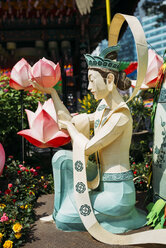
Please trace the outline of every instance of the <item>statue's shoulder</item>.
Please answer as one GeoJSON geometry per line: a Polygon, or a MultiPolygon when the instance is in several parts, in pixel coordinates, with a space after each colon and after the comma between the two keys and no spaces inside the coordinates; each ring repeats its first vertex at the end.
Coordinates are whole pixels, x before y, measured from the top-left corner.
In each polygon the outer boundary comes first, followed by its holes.
{"type": "Polygon", "coordinates": [[[116,113],[123,113],[130,114],[130,110],[126,103],[125,102],[121,102],[114,110],[113,112],[116,113]]]}

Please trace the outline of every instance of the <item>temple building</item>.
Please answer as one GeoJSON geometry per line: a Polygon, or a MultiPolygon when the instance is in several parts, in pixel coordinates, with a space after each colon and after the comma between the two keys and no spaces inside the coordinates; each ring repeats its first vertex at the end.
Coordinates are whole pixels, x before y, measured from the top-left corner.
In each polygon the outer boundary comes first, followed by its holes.
{"type": "MultiPolygon", "coordinates": [[[[87,66],[83,54],[86,53],[91,53],[103,39],[107,39],[106,1],[104,0],[88,0],[89,6],[85,5],[84,1],[80,0],[7,0],[0,0],[0,13],[1,17],[0,22],[0,68],[3,69],[8,68],[10,70],[16,62],[22,58],[24,58],[32,65],[40,59],[40,58],[45,57],[56,63],[60,62],[62,77],[62,82],[59,88],[62,99],[72,113],[77,109],[77,98],[80,98],[87,94],[87,86],[88,82],[87,75],[87,66]]],[[[118,12],[126,14],[133,14],[139,0],[131,1],[114,0],[110,1],[111,7],[111,16],[118,12]]]]}

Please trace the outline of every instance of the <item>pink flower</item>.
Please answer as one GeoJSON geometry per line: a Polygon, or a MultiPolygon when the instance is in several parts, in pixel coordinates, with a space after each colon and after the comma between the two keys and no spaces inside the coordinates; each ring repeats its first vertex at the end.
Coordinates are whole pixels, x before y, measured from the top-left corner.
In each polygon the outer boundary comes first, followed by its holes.
{"type": "Polygon", "coordinates": [[[44,185],[45,190],[47,187],[47,185],[44,185]]]}
{"type": "Polygon", "coordinates": [[[6,92],[10,91],[7,89],[2,90],[5,92],[6,92]]]}
{"type": "Polygon", "coordinates": [[[38,62],[33,65],[32,70],[32,79],[36,81],[37,83],[43,87],[52,87],[57,84],[61,77],[61,73],[59,63],[56,64],[51,61],[44,58],[43,58],[38,61],[38,62]]]}
{"type": "Polygon", "coordinates": [[[144,166],[147,168],[150,166],[147,164],[144,166]]]}
{"type": "Polygon", "coordinates": [[[52,99],[50,99],[45,102],[43,106],[39,103],[36,111],[34,114],[32,111],[26,110],[27,115],[30,129],[20,131],[18,134],[23,136],[31,143],[36,146],[41,148],[52,147],[58,147],[66,144],[70,141],[70,137],[67,131],[66,130],[62,131],[60,131],[57,123],[57,117],[53,103],[52,99]]]}
{"type": "Polygon", "coordinates": [[[135,165],[135,162],[133,162],[133,165],[135,165]]]}
{"type": "Polygon", "coordinates": [[[19,164],[19,168],[22,168],[24,166],[21,164],[19,164]]]}
{"type": "Polygon", "coordinates": [[[33,168],[31,168],[30,171],[31,172],[33,173],[37,171],[33,168]]]}
{"type": "Polygon", "coordinates": [[[8,188],[12,188],[14,186],[11,184],[12,183],[8,184],[8,188]]]}
{"type": "Polygon", "coordinates": [[[0,144],[0,177],[2,174],[5,162],[5,152],[3,148],[2,144],[0,144]]]}
{"type": "Polygon", "coordinates": [[[11,87],[17,90],[21,90],[23,89],[25,90],[29,90],[33,88],[29,80],[30,80],[30,75],[31,67],[28,63],[23,57],[20,61],[18,61],[12,69],[11,73],[11,77],[10,82],[9,81],[11,87]]]}
{"type": "Polygon", "coordinates": [[[23,171],[27,170],[26,169],[26,167],[23,166],[19,168],[22,170],[23,171]]]}
{"type": "Polygon", "coordinates": [[[0,222],[5,222],[9,220],[9,219],[6,215],[6,213],[4,213],[0,220],[0,222]]]}

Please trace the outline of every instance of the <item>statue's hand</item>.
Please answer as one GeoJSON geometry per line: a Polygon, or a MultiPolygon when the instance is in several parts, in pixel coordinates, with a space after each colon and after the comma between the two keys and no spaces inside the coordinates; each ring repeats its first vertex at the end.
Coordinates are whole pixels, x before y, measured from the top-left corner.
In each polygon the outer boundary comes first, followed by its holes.
{"type": "Polygon", "coordinates": [[[36,82],[37,81],[32,81],[31,83],[35,89],[36,89],[44,93],[49,94],[50,94],[54,91],[56,90],[53,88],[49,88],[43,87],[36,82]]]}
{"type": "Polygon", "coordinates": [[[58,125],[60,129],[68,129],[69,126],[73,124],[69,121],[62,120],[58,120],[58,125]]]}

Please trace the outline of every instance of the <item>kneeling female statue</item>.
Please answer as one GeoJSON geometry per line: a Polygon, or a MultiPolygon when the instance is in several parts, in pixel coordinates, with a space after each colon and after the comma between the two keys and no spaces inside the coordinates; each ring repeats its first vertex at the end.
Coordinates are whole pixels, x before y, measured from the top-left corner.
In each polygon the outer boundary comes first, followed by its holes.
{"type": "Polygon", "coordinates": [[[146,215],[135,207],[135,189],[133,181],[133,175],[130,169],[129,158],[129,154],[132,132],[132,120],[130,112],[126,103],[120,95],[118,89],[125,89],[130,86],[130,82],[120,70],[120,63],[116,60],[119,47],[117,43],[119,32],[122,25],[125,20],[127,21],[135,38],[138,57],[138,62],[137,83],[134,91],[132,97],[136,95],[145,76],[147,64],[147,46],[142,28],[138,20],[134,17],[121,14],[116,14],[112,21],[110,30],[111,38],[110,46],[101,52],[99,56],[84,55],[88,65],[89,89],[96,99],[101,100],[94,114],[82,114],[72,117],[67,109],[61,101],[55,89],[51,88],[43,88],[34,82],[34,87],[51,94],[58,117],[58,123],[60,127],[67,130],[71,137],[72,141],[73,151],[59,150],[54,156],[52,161],[55,189],[54,211],[52,216],[58,229],[69,231],[81,231],[86,229],[94,238],[105,243],[119,245],[134,244],[157,243],[166,244],[165,235],[165,230],[157,230],[129,235],[115,235],[112,233],[121,233],[144,226],[146,223],[146,215]],[[87,163],[89,155],[96,153],[99,161],[99,165],[93,166],[87,163]],[[90,128],[94,127],[94,136],[89,139],[90,128]]]}
{"type": "Polygon", "coordinates": [[[89,180],[88,185],[92,188],[88,190],[81,176],[75,186],[73,183],[73,170],[78,171],[78,178],[83,166],[81,159],[77,159],[73,168],[73,152],[62,150],[56,153],[53,158],[53,168],[55,188],[55,201],[53,217],[56,223],[57,228],[69,231],[86,230],[79,216],[75,201],[74,190],[82,197],[82,203],[80,207],[80,212],[83,216],[87,216],[91,211],[90,206],[83,200],[85,192],[89,190],[89,194],[93,210],[98,221],[104,228],[113,233],[119,233],[138,228],[146,224],[146,215],[135,208],[135,189],[133,181],[133,174],[130,169],[129,158],[129,151],[132,133],[132,120],[130,112],[127,105],[118,92],[117,87],[126,87],[130,86],[128,79],[124,77],[124,73],[118,72],[120,63],[115,60],[119,46],[105,48],[98,57],[89,55],[85,55],[88,66],[88,74],[89,84],[88,88],[97,100],[101,100],[94,114],[81,114],[71,118],[67,110],[63,111],[56,108],[61,104],[53,88],[51,91],[57,112],[59,112],[59,123],[62,127],[67,129],[73,141],[78,139],[81,144],[80,132],[86,142],[85,149],[85,157],[97,152],[100,163],[99,164],[100,168],[94,167],[87,168],[87,177],[89,180]],[[90,140],[88,136],[89,130],[94,124],[94,135],[90,140]]]}

